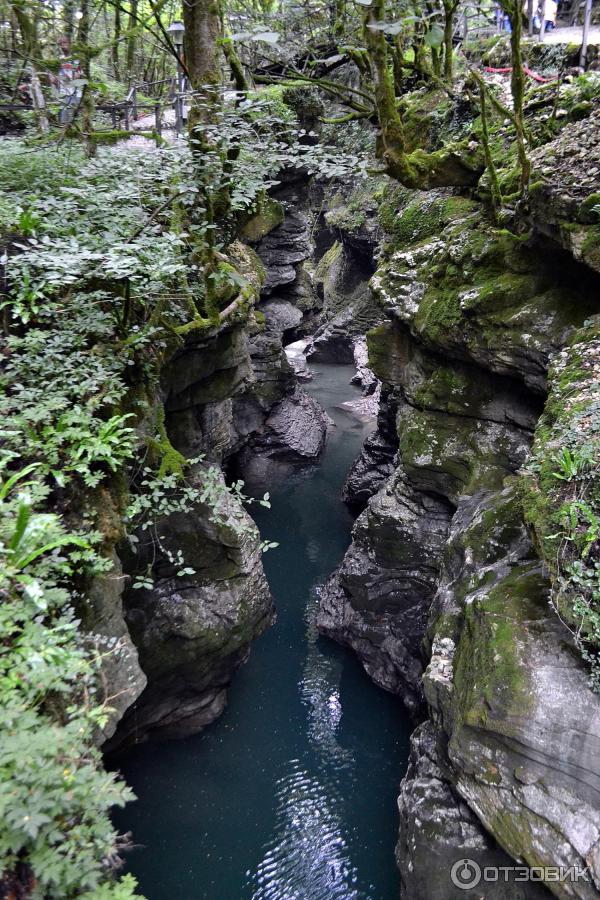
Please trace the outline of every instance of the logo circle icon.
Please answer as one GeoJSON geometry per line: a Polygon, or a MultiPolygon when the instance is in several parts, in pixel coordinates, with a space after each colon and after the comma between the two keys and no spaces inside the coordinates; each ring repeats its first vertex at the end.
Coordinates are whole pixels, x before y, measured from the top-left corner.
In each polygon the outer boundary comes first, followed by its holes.
{"type": "Polygon", "coordinates": [[[468,890],[478,885],[481,880],[481,867],[473,860],[467,858],[458,860],[452,867],[451,872],[451,879],[453,884],[461,890],[468,890]]]}

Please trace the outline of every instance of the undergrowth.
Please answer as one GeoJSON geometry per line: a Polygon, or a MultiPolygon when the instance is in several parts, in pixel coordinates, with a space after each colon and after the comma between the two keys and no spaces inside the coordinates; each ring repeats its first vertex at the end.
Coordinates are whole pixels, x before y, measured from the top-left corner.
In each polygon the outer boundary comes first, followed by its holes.
{"type": "Polygon", "coordinates": [[[590,684],[596,691],[600,691],[600,381],[599,374],[600,342],[598,321],[592,320],[576,333],[568,346],[557,355],[550,372],[550,393],[545,412],[538,425],[524,494],[526,518],[533,527],[542,557],[547,564],[553,583],[552,603],[558,615],[571,632],[580,651],[590,667],[590,684]]]}

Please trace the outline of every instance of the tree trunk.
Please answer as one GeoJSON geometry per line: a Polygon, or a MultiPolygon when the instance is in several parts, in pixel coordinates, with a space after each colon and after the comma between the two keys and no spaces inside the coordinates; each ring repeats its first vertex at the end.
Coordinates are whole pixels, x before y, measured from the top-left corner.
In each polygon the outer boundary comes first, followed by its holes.
{"type": "Polygon", "coordinates": [[[447,83],[451,86],[453,79],[453,36],[454,16],[457,3],[444,1],[444,77],[447,83]]]}
{"type": "Polygon", "coordinates": [[[335,0],[331,7],[332,29],[332,35],[334,43],[340,42],[343,38],[345,29],[346,11],[346,4],[345,0],[335,0]]]}
{"type": "Polygon", "coordinates": [[[64,7],[65,34],[69,42],[69,47],[71,43],[74,35],[74,22],[75,0],[65,0],[64,7]]]}
{"type": "MultiPolygon", "coordinates": [[[[136,34],[134,32],[129,35],[127,42],[127,55],[126,59],[127,65],[127,74],[130,76],[134,76],[136,44],[136,34]]],[[[130,30],[136,27],[138,8],[138,0],[131,0],[130,7],[130,14],[128,27],[130,30]]],[[[188,5],[184,2],[184,9],[188,5]]]]}
{"type": "Polygon", "coordinates": [[[24,56],[29,60],[31,96],[38,128],[43,133],[47,133],[49,129],[49,124],[44,96],[39,76],[38,63],[41,58],[41,51],[38,40],[37,25],[34,19],[28,15],[20,4],[13,4],[12,8],[20,30],[24,56]]]}
{"type": "Polygon", "coordinates": [[[213,223],[218,220],[224,220],[229,211],[230,197],[226,176],[227,165],[219,148],[203,126],[216,125],[220,103],[221,73],[221,56],[220,45],[223,34],[219,0],[196,0],[183,5],[185,64],[192,92],[188,124],[191,153],[200,202],[204,205],[191,214],[199,221],[208,226],[206,233],[206,246],[197,251],[198,262],[205,273],[205,304],[209,311],[218,305],[216,280],[210,277],[217,267],[217,261],[213,223]],[[214,185],[216,174],[210,170],[216,159],[220,161],[223,177],[219,186],[214,185]]]}
{"type": "Polygon", "coordinates": [[[194,115],[195,121],[205,123],[214,120],[213,114],[219,100],[219,91],[221,83],[220,57],[218,44],[222,37],[221,19],[218,0],[195,0],[195,3],[183,3],[183,17],[185,28],[184,44],[186,65],[191,87],[195,94],[194,115]]]}
{"type": "Polygon", "coordinates": [[[115,80],[120,80],[119,46],[119,44],[121,33],[121,14],[120,3],[116,2],[114,9],[114,28],[113,41],[111,49],[111,53],[113,73],[115,80]]]}
{"type": "Polygon", "coordinates": [[[87,155],[91,157],[95,155],[96,147],[93,135],[93,125],[94,103],[89,84],[90,76],[90,49],[89,45],[90,19],[90,0],[81,0],[80,16],[77,34],[77,42],[79,46],[81,71],[86,83],[83,88],[80,106],[81,110],[81,128],[84,138],[87,155]]]}
{"type": "Polygon", "coordinates": [[[373,4],[365,11],[364,28],[365,42],[369,55],[373,77],[375,98],[380,130],[380,155],[392,175],[402,181],[405,174],[406,161],[404,135],[402,123],[396,104],[393,76],[389,65],[387,40],[383,31],[377,27],[385,18],[385,0],[374,0],[373,4]]]}
{"type": "Polygon", "coordinates": [[[513,101],[514,121],[517,139],[518,152],[521,169],[520,187],[522,192],[526,190],[529,180],[531,166],[527,154],[523,111],[525,83],[521,47],[522,25],[522,16],[520,0],[504,0],[502,5],[509,17],[511,28],[510,42],[512,71],[511,76],[511,89],[513,101]]]}

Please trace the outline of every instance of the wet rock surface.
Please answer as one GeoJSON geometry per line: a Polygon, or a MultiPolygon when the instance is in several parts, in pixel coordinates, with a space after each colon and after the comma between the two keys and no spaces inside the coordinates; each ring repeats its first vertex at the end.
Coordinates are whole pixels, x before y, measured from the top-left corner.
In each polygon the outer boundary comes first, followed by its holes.
{"type": "Polygon", "coordinates": [[[600,805],[597,744],[600,739],[600,698],[591,692],[582,662],[575,653],[568,634],[548,605],[549,583],[533,551],[515,499],[515,484],[496,492],[484,492],[463,501],[452,524],[441,583],[432,608],[430,631],[435,635],[430,662],[424,677],[424,689],[440,745],[446,748],[443,761],[448,780],[485,827],[511,856],[530,865],[590,867],[590,877],[556,890],[561,895],[596,897],[598,874],[597,848],[600,805]]]}
{"type": "Polygon", "coordinates": [[[296,265],[309,257],[312,251],[312,244],[310,236],[308,218],[303,212],[287,209],[284,222],[268,234],[257,246],[257,251],[265,267],[266,277],[262,290],[263,296],[269,296],[277,289],[292,284],[296,278],[296,265]]]}
{"type": "Polygon", "coordinates": [[[355,649],[368,672],[378,684],[401,695],[409,708],[416,710],[421,702],[422,660],[419,645],[425,629],[429,605],[434,592],[452,508],[443,498],[415,491],[404,477],[395,473],[369,501],[366,510],[358,517],[353,533],[353,542],[339,569],[325,587],[318,615],[318,628],[325,634],[355,649]]]}

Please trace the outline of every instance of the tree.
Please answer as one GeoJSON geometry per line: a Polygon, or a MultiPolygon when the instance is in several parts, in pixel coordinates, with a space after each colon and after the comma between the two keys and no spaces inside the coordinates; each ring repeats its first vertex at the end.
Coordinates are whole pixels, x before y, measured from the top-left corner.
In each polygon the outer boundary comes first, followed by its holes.
{"type": "Polygon", "coordinates": [[[29,4],[26,0],[11,0],[10,5],[18,23],[22,44],[22,53],[29,68],[31,96],[38,126],[42,133],[48,133],[49,125],[45,100],[39,74],[42,55],[38,32],[38,24],[39,10],[34,2],[29,4]]]}

